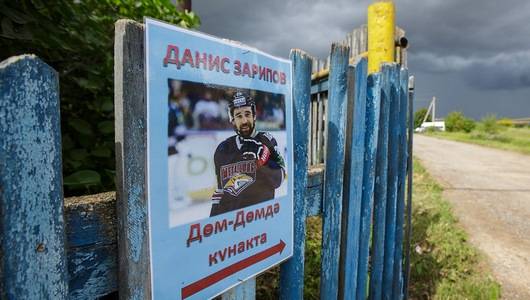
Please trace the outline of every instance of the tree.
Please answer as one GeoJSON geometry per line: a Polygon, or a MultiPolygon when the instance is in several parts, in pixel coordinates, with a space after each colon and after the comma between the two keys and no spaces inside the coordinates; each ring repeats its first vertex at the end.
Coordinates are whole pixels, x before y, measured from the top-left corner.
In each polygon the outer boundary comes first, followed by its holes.
{"type": "Polygon", "coordinates": [[[0,2],[0,16],[1,20],[0,35],[0,56],[2,60],[8,57],[25,53],[34,53],[50,65],[58,72],[60,80],[62,139],[63,143],[63,168],[65,191],[67,195],[108,190],[114,189],[115,162],[114,153],[113,75],[114,59],[113,45],[114,39],[114,22],[122,17],[141,21],[145,15],[185,27],[197,27],[201,21],[193,12],[179,12],[169,0],[85,0],[81,1],[65,0],[44,1],[40,0],[21,0],[0,2]]]}
{"type": "MultiPolygon", "coordinates": [[[[420,127],[424,118],[427,113],[427,108],[421,108],[415,112],[414,115],[414,128],[416,128],[420,127]]],[[[431,115],[429,115],[426,121],[431,123],[432,119],[431,115]]]]}

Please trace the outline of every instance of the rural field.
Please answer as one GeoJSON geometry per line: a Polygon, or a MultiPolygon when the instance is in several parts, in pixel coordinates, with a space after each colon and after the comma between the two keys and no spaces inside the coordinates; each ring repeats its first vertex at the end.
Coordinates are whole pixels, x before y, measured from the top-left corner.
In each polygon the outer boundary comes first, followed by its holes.
{"type": "Polygon", "coordinates": [[[463,132],[448,132],[434,131],[426,132],[425,135],[435,137],[439,137],[453,140],[502,149],[515,151],[530,155],[530,127],[513,127],[497,126],[493,133],[489,133],[482,128],[483,124],[479,123],[476,130],[474,130],[469,133],[463,132]]]}

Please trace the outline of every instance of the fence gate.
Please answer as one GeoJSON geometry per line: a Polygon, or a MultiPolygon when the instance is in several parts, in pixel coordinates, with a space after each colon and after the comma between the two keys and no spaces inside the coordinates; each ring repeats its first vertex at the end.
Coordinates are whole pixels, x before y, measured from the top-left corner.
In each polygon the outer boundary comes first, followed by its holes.
{"type": "MultiPolygon", "coordinates": [[[[56,72],[34,56],[13,57],[0,64],[0,122],[2,130],[0,144],[0,297],[10,299],[93,299],[119,290],[120,298],[144,299],[150,295],[147,207],[145,196],[145,96],[144,92],[143,27],[134,21],[121,20],[116,25],[115,60],[115,101],[118,192],[116,198],[112,192],[95,197],[62,198],[60,127],[58,81],[56,72]]],[[[407,120],[412,121],[408,71],[396,63],[383,65],[381,72],[367,75],[367,59],[359,58],[350,62],[350,45],[362,49],[351,37],[348,43],[333,44],[329,61],[329,76],[311,78],[314,59],[299,50],[293,50],[290,55],[293,65],[294,133],[294,171],[295,239],[294,256],[280,266],[280,299],[303,299],[305,222],[307,217],[321,214],[323,221],[322,263],[320,299],[402,299],[406,292],[407,263],[403,262],[403,252],[406,176],[411,171],[410,156],[412,135],[407,134],[407,120]]],[[[255,280],[250,280],[223,295],[223,299],[251,299],[255,297],[255,280]]]]}

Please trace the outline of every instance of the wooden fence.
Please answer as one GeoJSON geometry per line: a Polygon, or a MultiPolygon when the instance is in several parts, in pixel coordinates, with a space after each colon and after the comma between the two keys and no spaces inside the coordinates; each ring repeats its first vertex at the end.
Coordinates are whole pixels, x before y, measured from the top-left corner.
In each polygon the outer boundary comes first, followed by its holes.
{"type": "MultiPolygon", "coordinates": [[[[34,56],[13,57],[0,64],[0,233],[0,299],[92,299],[118,291],[123,299],[144,299],[150,296],[147,218],[147,204],[145,196],[145,108],[143,59],[136,59],[143,54],[143,26],[131,21],[119,21],[116,27],[116,61],[115,78],[116,132],[118,201],[113,193],[62,199],[61,152],[58,77],[53,69],[34,56]]],[[[294,256],[280,266],[280,299],[303,299],[305,222],[307,217],[321,214],[323,221],[321,299],[402,299],[405,292],[403,251],[406,175],[410,171],[411,135],[407,135],[407,120],[412,120],[407,70],[396,64],[383,65],[381,73],[367,75],[367,64],[364,58],[351,65],[349,44],[339,43],[332,46],[329,64],[329,77],[319,80],[311,80],[313,58],[299,50],[292,50],[293,71],[295,183],[294,199],[295,217],[294,256]]],[[[224,295],[225,299],[254,299],[255,280],[250,281],[224,295]]]]}

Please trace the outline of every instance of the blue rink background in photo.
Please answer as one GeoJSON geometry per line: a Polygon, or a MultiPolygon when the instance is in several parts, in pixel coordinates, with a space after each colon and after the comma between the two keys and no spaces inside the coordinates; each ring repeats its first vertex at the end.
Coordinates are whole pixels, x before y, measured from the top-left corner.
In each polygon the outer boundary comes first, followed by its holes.
{"type": "MultiPolygon", "coordinates": [[[[228,268],[242,265],[237,263],[274,246],[283,241],[286,245],[282,252],[268,257],[195,293],[189,295],[188,299],[201,299],[210,298],[292,256],[293,222],[293,169],[291,65],[290,61],[273,57],[257,50],[199,33],[186,30],[146,18],[146,40],[147,100],[148,193],[149,209],[152,291],[154,299],[181,299],[183,288],[211,275],[228,268]],[[246,213],[278,204],[280,208],[278,213],[235,228],[231,225],[225,230],[188,244],[191,226],[203,226],[224,220],[235,221],[238,211],[233,211],[214,217],[170,227],[168,197],[168,138],[167,134],[168,122],[168,78],[262,91],[285,95],[286,122],[285,133],[286,146],[287,184],[286,195],[242,209],[246,213]],[[283,85],[247,77],[237,76],[233,74],[206,70],[185,65],[178,69],[173,63],[166,66],[163,63],[168,45],[174,45],[183,51],[187,48],[191,50],[229,58],[231,63],[226,65],[232,72],[233,60],[264,66],[274,70],[285,72],[287,83],[283,85]],[[266,243],[252,243],[252,247],[216,263],[210,265],[209,256],[227,248],[266,233],[266,243]]],[[[185,185],[187,178],[179,178],[185,185]]]]}

